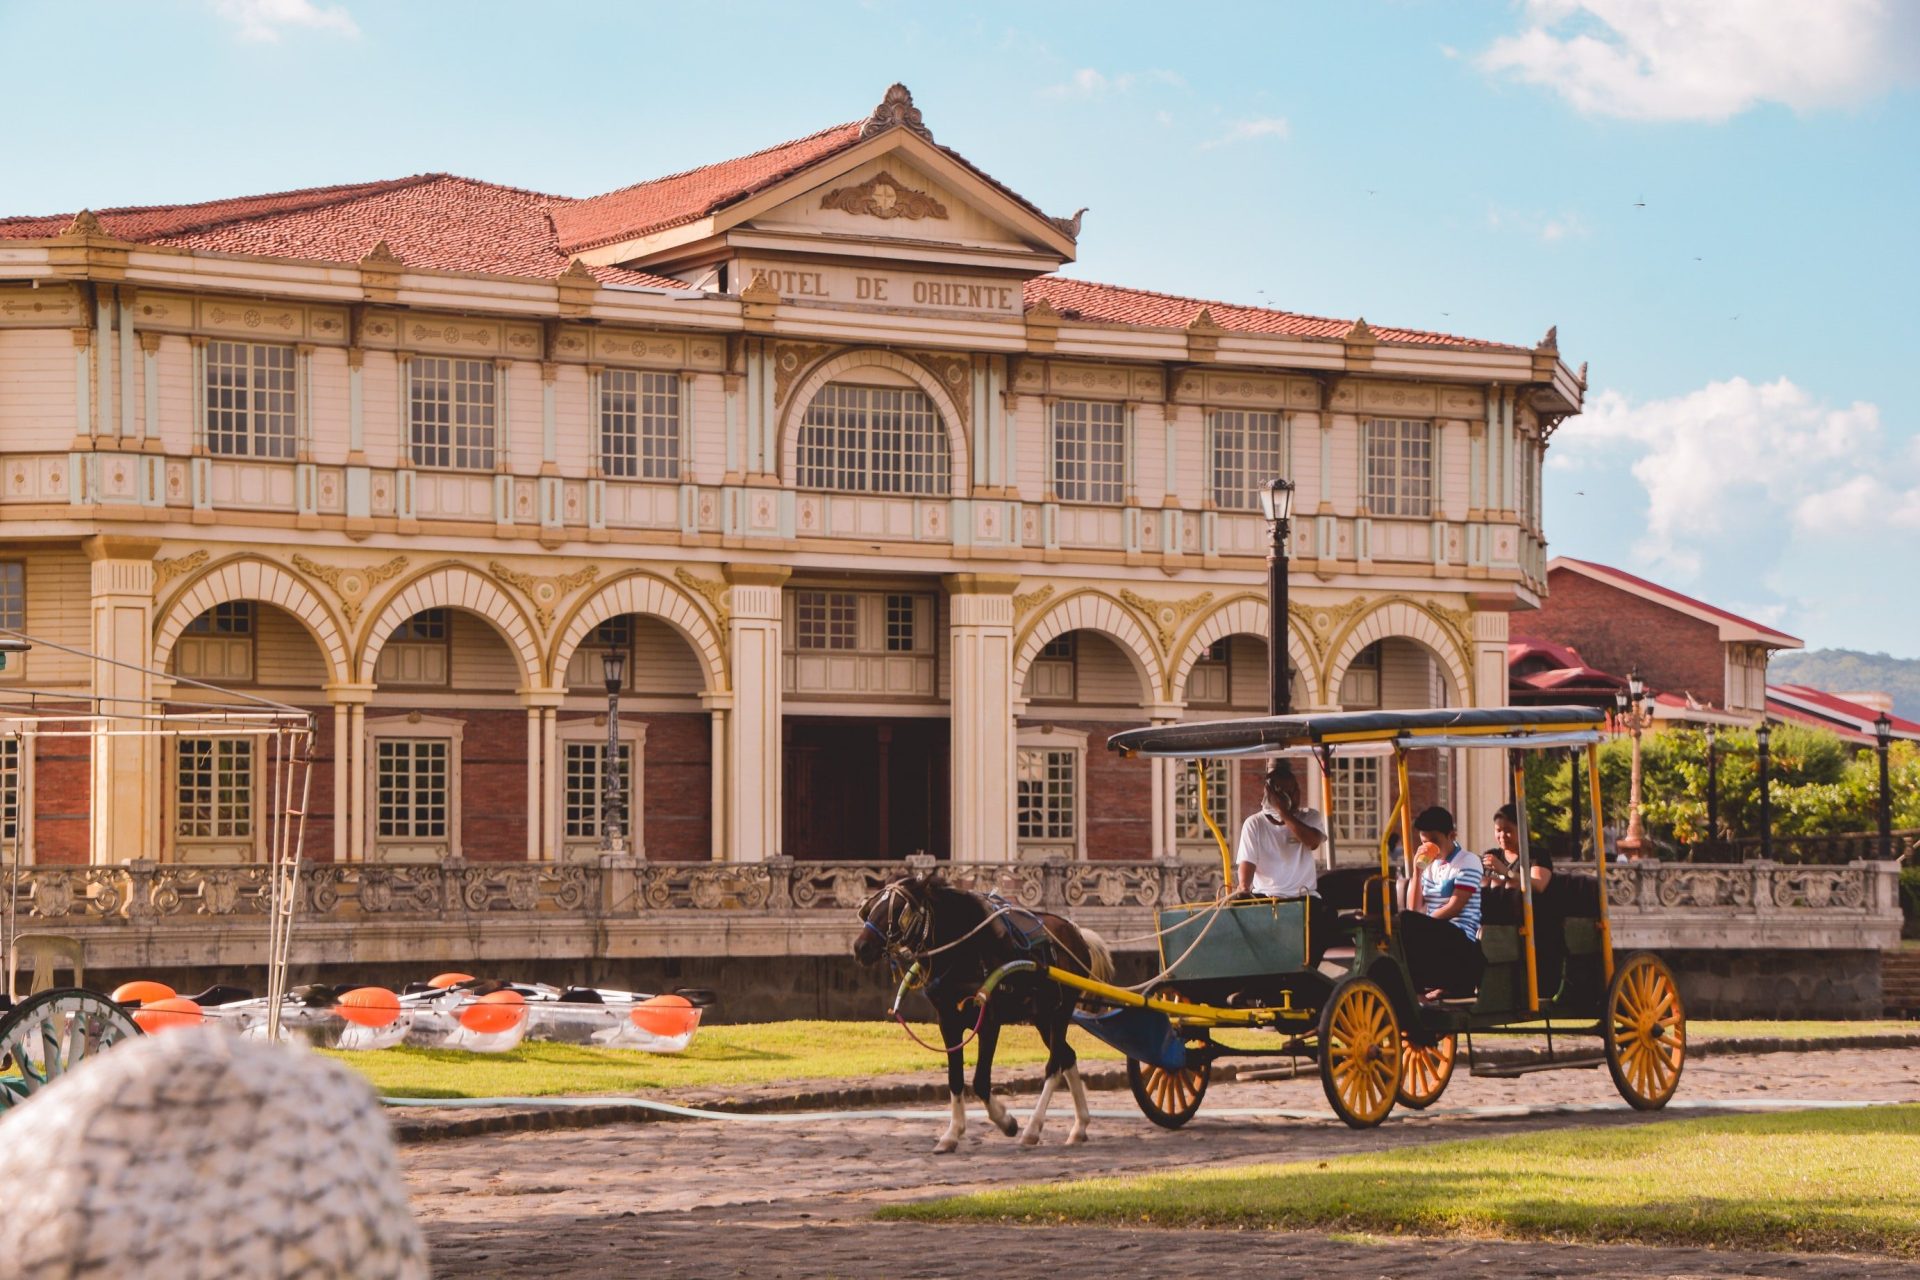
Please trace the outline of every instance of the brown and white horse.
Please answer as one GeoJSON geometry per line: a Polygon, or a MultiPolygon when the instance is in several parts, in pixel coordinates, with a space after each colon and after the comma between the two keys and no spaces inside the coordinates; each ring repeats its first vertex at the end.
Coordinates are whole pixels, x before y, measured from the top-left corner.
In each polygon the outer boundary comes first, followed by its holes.
{"type": "Polygon", "coordinates": [[[1028,911],[948,884],[936,876],[902,876],[884,885],[860,907],[862,927],[853,949],[855,957],[868,966],[887,959],[901,975],[918,963],[925,994],[934,1007],[948,1061],[951,1119],[935,1146],[936,1154],[955,1151],[966,1129],[964,1049],[977,1029],[978,1060],[972,1088],[992,1123],[1009,1137],[1019,1133],[1022,1145],[1037,1145],[1056,1086],[1064,1081],[1073,1099],[1076,1119],[1065,1140],[1069,1145],[1085,1142],[1090,1111],[1068,1035],[1078,998],[1075,992],[1042,976],[1047,964],[1100,981],[1110,981],[1114,966],[1107,946],[1095,933],[1054,914],[1028,911]],[[991,1089],[991,1068],[1001,1025],[1024,1022],[1036,1026],[1048,1050],[1046,1076],[1037,1103],[1024,1131],[991,1089]],[[1034,963],[1005,975],[983,1002],[978,997],[989,976],[1020,960],[1034,963]]]}

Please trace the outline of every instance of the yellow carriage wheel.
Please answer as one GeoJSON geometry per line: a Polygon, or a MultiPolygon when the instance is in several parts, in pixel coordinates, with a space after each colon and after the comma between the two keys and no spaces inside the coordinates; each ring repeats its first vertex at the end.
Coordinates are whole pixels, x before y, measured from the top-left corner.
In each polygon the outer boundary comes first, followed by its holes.
{"type": "MultiPolygon", "coordinates": [[[[1188,1027],[1183,1038],[1189,1058],[1188,1066],[1172,1070],[1131,1058],[1127,1060],[1129,1086],[1143,1114],[1159,1127],[1179,1129],[1196,1114],[1210,1082],[1212,1046],[1205,1030],[1188,1027]]],[[[1151,993],[1156,999],[1177,1003],[1190,1003],[1175,987],[1165,986],[1151,993]]]]}
{"type": "Polygon", "coordinates": [[[1402,1057],[1402,1076],[1397,1092],[1397,1099],[1400,1104],[1419,1110],[1429,1107],[1439,1099],[1450,1081],[1456,1059],[1457,1037],[1451,1033],[1440,1037],[1431,1045],[1417,1045],[1408,1040],[1404,1041],[1402,1057]]]}
{"type": "Polygon", "coordinates": [[[1402,1039],[1394,1009],[1384,990],[1370,979],[1349,978],[1336,987],[1322,1012],[1319,1030],[1320,1075],[1327,1098],[1340,1119],[1353,1128],[1368,1128],[1380,1124],[1392,1110],[1402,1081],[1402,1039]]]}
{"type": "Polygon", "coordinates": [[[1672,971],[1655,955],[1642,952],[1630,955],[1618,966],[1608,987],[1605,1009],[1605,1054],[1610,1073],[1621,1095],[1637,1110],[1656,1110],[1665,1106],[1677,1088],[1683,1069],[1686,1050],[1686,1024],[1684,1008],[1672,971]]]}
{"type": "Polygon", "coordinates": [[[1180,1069],[1171,1070],[1130,1058],[1127,1062],[1128,1081],[1134,1096],[1144,1115],[1158,1126],[1169,1129],[1179,1129],[1196,1114],[1210,1082],[1211,1060],[1203,1058],[1180,1069]]]}

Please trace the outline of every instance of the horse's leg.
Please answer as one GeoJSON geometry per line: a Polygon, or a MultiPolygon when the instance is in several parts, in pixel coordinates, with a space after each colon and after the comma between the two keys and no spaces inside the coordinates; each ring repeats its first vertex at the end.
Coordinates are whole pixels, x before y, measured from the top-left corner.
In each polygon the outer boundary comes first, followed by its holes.
{"type": "Polygon", "coordinates": [[[1021,1144],[1027,1146],[1037,1145],[1053,1094],[1061,1080],[1063,1072],[1074,1064],[1074,1055],[1067,1043],[1066,1032],[1073,1005],[1057,996],[1049,997],[1037,997],[1034,1022],[1049,1050],[1045,1079],[1034,1110],[1020,1138],[1021,1144]]]}
{"type": "Polygon", "coordinates": [[[982,1101],[990,1121],[1009,1137],[1018,1133],[1018,1123],[1005,1106],[992,1092],[991,1071],[1000,1025],[998,1017],[989,1009],[977,1040],[978,1056],[974,1079],[974,1093],[982,1101]]]}
{"type": "Polygon", "coordinates": [[[967,1031],[959,1011],[949,1011],[942,1006],[938,1019],[943,1045],[952,1046],[947,1055],[950,1096],[950,1122],[933,1149],[936,1155],[954,1152],[965,1133],[966,1123],[964,1100],[965,1080],[963,1050],[959,1047],[967,1031]]]}
{"type": "Polygon", "coordinates": [[[1065,1072],[1075,1111],[1075,1120],[1066,1140],[1066,1145],[1077,1145],[1086,1141],[1090,1115],[1090,1110],[1084,1084],[1076,1063],[1065,1072]]]}

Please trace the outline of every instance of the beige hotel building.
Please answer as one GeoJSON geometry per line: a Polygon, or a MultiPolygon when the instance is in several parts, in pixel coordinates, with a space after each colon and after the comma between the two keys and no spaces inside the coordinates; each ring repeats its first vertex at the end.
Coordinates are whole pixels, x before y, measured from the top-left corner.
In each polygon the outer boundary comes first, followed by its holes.
{"type": "MultiPolygon", "coordinates": [[[[1277,474],[1297,483],[1288,636],[1298,709],[1504,703],[1509,614],[1535,607],[1545,586],[1539,475],[1545,441],[1585,390],[1549,335],[1532,348],[1185,298],[1069,278],[1081,219],[1050,216],[936,139],[898,85],[870,116],[736,159],[582,199],[440,174],[172,206],[0,218],[0,625],[122,662],[114,667],[43,645],[0,672],[0,717],[23,695],[183,700],[191,677],[310,708],[318,720],[307,856],[369,862],[590,859],[600,851],[604,650],[630,654],[618,730],[634,789],[633,849],[650,860],[1163,858],[1207,854],[1190,771],[1108,753],[1106,735],[1131,724],[1262,712],[1268,626],[1259,488],[1277,474]]],[[[41,738],[0,736],[0,834],[28,863],[233,862],[260,857],[267,831],[264,767],[253,739],[41,738]]],[[[1449,798],[1477,839],[1503,789],[1496,763],[1432,759],[1415,770],[1416,799],[1449,798]]],[[[1377,761],[1358,760],[1328,778],[1349,857],[1375,835],[1393,785],[1377,761]]],[[[1251,765],[1214,775],[1223,822],[1258,802],[1251,765]]]]}

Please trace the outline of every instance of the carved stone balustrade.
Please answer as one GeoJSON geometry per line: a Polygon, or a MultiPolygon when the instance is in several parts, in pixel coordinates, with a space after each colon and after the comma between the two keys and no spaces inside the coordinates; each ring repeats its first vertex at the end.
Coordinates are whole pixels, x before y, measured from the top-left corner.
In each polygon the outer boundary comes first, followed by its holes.
{"type": "MultiPolygon", "coordinates": [[[[1033,862],[936,864],[926,859],[891,862],[648,863],[610,856],[597,863],[310,864],[300,870],[294,949],[296,964],[660,957],[844,955],[855,935],[858,905],[892,876],[939,870],[956,884],[1078,919],[1132,951],[1149,951],[1156,907],[1217,897],[1222,881],[1217,866],[1174,862],[1033,862]]],[[[1897,947],[1900,925],[1896,864],[1863,861],[1837,866],[1752,862],[1736,864],[1620,863],[1610,868],[1609,897],[1617,946],[1682,950],[1874,951],[1897,947]]],[[[19,932],[57,932],[85,938],[90,968],[254,965],[264,962],[269,889],[265,867],[143,863],[82,867],[38,866],[0,873],[0,892],[19,932]]]]}

